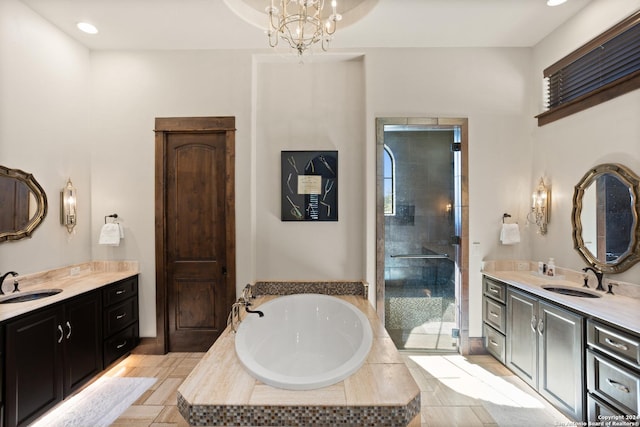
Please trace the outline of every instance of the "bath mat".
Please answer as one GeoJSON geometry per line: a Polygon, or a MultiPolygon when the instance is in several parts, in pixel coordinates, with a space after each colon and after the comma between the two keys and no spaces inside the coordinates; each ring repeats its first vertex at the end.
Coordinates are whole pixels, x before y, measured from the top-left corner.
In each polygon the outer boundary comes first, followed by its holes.
{"type": "Polygon", "coordinates": [[[112,377],[102,377],[76,395],[69,398],[53,410],[36,421],[31,427],[97,427],[108,426],[112,423],[151,386],[156,382],[156,378],[112,377]]]}

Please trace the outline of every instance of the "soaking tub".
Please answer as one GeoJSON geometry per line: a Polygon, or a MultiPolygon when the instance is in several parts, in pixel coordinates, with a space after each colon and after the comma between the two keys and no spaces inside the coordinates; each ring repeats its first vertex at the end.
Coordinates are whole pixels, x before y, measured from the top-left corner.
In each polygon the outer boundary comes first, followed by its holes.
{"type": "Polygon", "coordinates": [[[255,314],[247,314],[239,327],[235,337],[235,349],[241,363],[253,377],[271,386],[291,390],[310,390],[324,387],[340,382],[358,370],[363,364],[371,348],[373,336],[369,321],[359,308],[338,298],[326,295],[314,294],[295,294],[281,297],[260,305],[258,309],[265,314],[262,318],[255,314]]]}

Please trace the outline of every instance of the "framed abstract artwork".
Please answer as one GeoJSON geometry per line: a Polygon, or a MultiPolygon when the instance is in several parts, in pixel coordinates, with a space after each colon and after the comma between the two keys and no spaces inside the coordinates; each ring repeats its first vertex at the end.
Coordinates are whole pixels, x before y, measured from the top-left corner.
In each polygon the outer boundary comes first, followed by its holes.
{"type": "Polygon", "coordinates": [[[281,221],[338,221],[338,151],[281,151],[281,221]]]}

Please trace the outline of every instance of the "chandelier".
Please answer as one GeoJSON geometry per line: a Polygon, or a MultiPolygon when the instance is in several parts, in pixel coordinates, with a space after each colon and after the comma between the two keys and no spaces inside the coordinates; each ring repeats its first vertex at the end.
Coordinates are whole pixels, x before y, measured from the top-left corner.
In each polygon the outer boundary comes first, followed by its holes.
{"type": "Polygon", "coordinates": [[[342,16],[336,12],[337,0],[331,0],[331,13],[327,18],[323,18],[323,12],[325,0],[271,0],[271,6],[266,8],[269,18],[269,27],[267,31],[270,47],[277,47],[280,38],[285,40],[300,56],[314,44],[319,43],[323,51],[327,50],[328,44],[336,29],[337,22],[341,20],[342,16]],[[277,7],[273,4],[277,2],[277,7]]]}

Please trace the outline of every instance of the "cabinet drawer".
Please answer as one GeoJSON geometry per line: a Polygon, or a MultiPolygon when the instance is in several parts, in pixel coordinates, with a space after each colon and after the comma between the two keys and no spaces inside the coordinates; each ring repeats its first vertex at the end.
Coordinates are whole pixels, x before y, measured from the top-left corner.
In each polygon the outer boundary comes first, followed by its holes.
{"type": "Polygon", "coordinates": [[[137,287],[138,283],[137,276],[135,276],[107,286],[103,291],[103,298],[105,307],[131,297],[137,294],[137,287]]]}
{"type": "Polygon", "coordinates": [[[138,311],[137,298],[130,298],[119,304],[114,305],[104,310],[104,336],[107,337],[118,331],[124,327],[138,320],[138,311]]]}
{"type": "MultiPolygon", "coordinates": [[[[588,421],[595,424],[599,422],[601,423],[603,419],[602,417],[610,417],[623,416],[627,415],[614,408],[595,397],[589,394],[587,396],[588,417],[588,421]]],[[[620,419],[624,421],[624,418],[620,419]]],[[[609,418],[612,419],[617,419],[615,418],[609,418]]]]}
{"type": "Polygon", "coordinates": [[[637,414],[640,406],[639,396],[638,392],[640,388],[640,375],[627,368],[626,368],[615,362],[590,350],[587,350],[587,382],[589,391],[594,394],[600,397],[626,414],[637,414]]]}
{"type": "Polygon", "coordinates": [[[505,305],[499,303],[489,298],[483,298],[484,305],[483,316],[483,320],[490,325],[504,334],[506,331],[506,314],[505,305]]]}
{"type": "Polygon", "coordinates": [[[483,284],[483,291],[484,295],[488,296],[500,302],[505,303],[506,301],[506,284],[499,282],[487,277],[484,277],[483,284]]]}
{"type": "Polygon", "coordinates": [[[491,327],[485,324],[483,325],[485,340],[485,346],[486,350],[496,358],[503,363],[505,363],[506,347],[505,336],[491,327]]]}
{"type": "Polygon", "coordinates": [[[635,369],[640,369],[640,339],[624,332],[616,330],[615,328],[608,327],[597,322],[589,320],[587,326],[587,338],[588,344],[631,364],[635,369]]]}
{"type": "Polygon", "coordinates": [[[137,345],[138,337],[138,324],[133,324],[104,342],[104,359],[105,367],[109,365],[113,362],[133,349],[137,345]]]}

